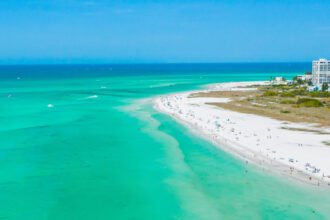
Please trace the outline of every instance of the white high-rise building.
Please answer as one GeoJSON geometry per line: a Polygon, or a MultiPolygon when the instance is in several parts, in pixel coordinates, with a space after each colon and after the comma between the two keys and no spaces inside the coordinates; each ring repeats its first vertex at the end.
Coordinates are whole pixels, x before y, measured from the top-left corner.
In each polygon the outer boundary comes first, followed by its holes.
{"type": "Polygon", "coordinates": [[[317,60],[313,61],[312,78],[313,85],[320,86],[324,83],[330,83],[330,60],[322,59],[317,60]]]}

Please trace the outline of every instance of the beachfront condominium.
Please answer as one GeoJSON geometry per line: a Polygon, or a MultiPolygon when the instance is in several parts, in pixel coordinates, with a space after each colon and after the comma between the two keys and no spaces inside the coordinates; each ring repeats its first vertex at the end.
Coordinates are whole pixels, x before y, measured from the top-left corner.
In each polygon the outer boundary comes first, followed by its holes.
{"type": "Polygon", "coordinates": [[[317,86],[321,86],[324,83],[330,83],[330,60],[322,59],[317,60],[313,61],[312,78],[313,84],[317,86]]]}

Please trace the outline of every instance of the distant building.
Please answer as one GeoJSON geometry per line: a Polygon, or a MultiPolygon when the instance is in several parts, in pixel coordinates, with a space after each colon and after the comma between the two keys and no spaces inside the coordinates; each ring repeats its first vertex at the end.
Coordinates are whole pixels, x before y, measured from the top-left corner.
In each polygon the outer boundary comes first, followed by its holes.
{"type": "Polygon", "coordinates": [[[275,79],[274,80],[278,82],[284,81],[284,78],[282,77],[275,77],[275,79]]]}
{"type": "Polygon", "coordinates": [[[306,73],[303,75],[297,75],[296,78],[298,81],[299,79],[303,81],[307,81],[312,80],[312,74],[310,73],[306,73]]]}
{"type": "Polygon", "coordinates": [[[320,86],[324,83],[330,83],[330,60],[322,59],[317,60],[313,61],[312,77],[312,81],[315,86],[320,86]]]}
{"type": "Polygon", "coordinates": [[[283,77],[275,77],[272,81],[271,83],[274,85],[278,85],[287,84],[286,79],[283,77]]]}
{"type": "Polygon", "coordinates": [[[305,73],[305,79],[306,81],[311,80],[312,80],[312,73],[308,72],[310,73],[305,73]]]}
{"type": "Polygon", "coordinates": [[[297,75],[296,78],[297,80],[301,80],[305,81],[305,75],[297,75]]]}

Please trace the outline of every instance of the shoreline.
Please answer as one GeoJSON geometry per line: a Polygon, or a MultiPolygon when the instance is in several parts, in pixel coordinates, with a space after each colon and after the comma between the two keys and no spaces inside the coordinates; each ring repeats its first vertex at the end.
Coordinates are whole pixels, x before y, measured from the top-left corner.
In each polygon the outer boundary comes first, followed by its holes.
{"type": "MultiPolygon", "coordinates": [[[[308,153],[313,156],[308,160],[304,158],[303,154],[307,152],[301,152],[298,156],[293,153],[292,149],[285,149],[285,145],[281,149],[282,153],[277,155],[276,151],[277,145],[289,138],[291,134],[304,138],[304,132],[294,131],[285,131],[284,135],[276,137],[280,140],[267,142],[268,148],[264,149],[265,147],[258,137],[258,132],[260,129],[260,136],[263,137],[264,129],[263,123],[268,124],[273,127],[267,128],[271,133],[277,129],[282,132],[284,132],[277,126],[286,122],[280,121],[261,116],[236,112],[205,104],[215,102],[229,102],[230,100],[226,98],[188,98],[189,95],[197,92],[214,91],[218,91],[245,90],[241,87],[267,83],[263,81],[257,81],[255,82],[238,82],[211,84],[204,90],[199,90],[173,94],[158,97],[153,100],[155,109],[170,116],[180,123],[185,125],[195,134],[211,142],[221,149],[237,157],[247,164],[252,164],[267,172],[269,172],[292,179],[301,183],[305,183],[316,186],[330,188],[330,161],[317,166],[307,164],[315,164],[320,152],[319,148],[315,148],[313,154],[308,150],[308,153]],[[255,134],[251,136],[244,135],[250,128],[246,129],[246,125],[249,126],[249,122],[256,122],[257,123],[253,126],[255,134]],[[254,140],[247,140],[255,136],[254,140]],[[233,136],[233,132],[239,132],[233,136]],[[245,129],[239,130],[240,126],[245,129]],[[297,159],[292,159],[295,155],[297,159]],[[285,155],[287,158],[283,159],[285,155]]],[[[289,147],[298,150],[304,149],[306,151],[305,146],[298,147],[294,146],[291,147],[289,141],[289,147]]],[[[289,123],[292,126],[313,126],[306,124],[289,123]]],[[[330,157],[330,148],[322,147],[322,152],[326,151],[330,157]]],[[[267,138],[275,138],[268,135],[267,138]]],[[[313,142],[315,138],[310,140],[313,142]]],[[[320,135],[313,135],[318,137],[320,135]]]]}

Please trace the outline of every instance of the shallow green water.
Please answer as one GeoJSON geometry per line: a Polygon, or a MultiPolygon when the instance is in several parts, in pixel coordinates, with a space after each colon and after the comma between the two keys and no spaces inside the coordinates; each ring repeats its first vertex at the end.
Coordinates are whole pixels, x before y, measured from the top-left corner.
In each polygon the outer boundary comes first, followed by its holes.
{"type": "Polygon", "coordinates": [[[244,163],[221,151],[205,140],[196,137],[169,117],[155,111],[148,99],[156,95],[199,88],[205,84],[223,81],[256,80],[268,79],[271,73],[203,74],[161,74],[118,76],[58,78],[41,78],[3,79],[0,84],[0,174],[0,219],[187,219],[330,219],[330,192],[280,179],[253,167],[247,167],[244,163]],[[54,108],[48,108],[47,104],[53,104],[54,108]],[[87,98],[95,95],[99,97],[87,98]]]}

